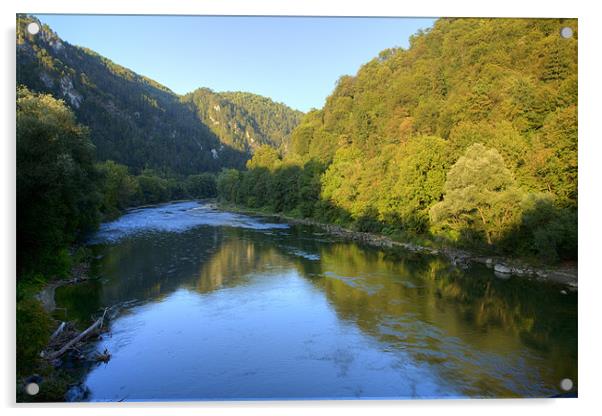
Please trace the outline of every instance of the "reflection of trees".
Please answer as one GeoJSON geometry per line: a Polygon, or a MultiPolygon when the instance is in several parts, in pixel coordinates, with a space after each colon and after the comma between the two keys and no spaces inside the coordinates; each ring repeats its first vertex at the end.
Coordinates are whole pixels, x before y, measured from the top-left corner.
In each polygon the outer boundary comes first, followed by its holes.
{"type": "Polygon", "coordinates": [[[438,361],[436,355],[424,355],[425,350],[436,351],[446,347],[441,337],[455,337],[475,350],[499,354],[517,353],[526,346],[548,357],[550,361],[567,363],[561,370],[575,377],[576,347],[576,318],[575,295],[561,295],[559,288],[525,279],[500,280],[485,268],[475,268],[465,271],[452,267],[440,258],[403,254],[363,248],[355,244],[319,242],[293,228],[287,237],[276,237],[247,230],[230,230],[216,253],[202,265],[196,285],[197,290],[205,291],[232,284],[249,273],[265,271],[268,267],[294,265],[306,277],[323,290],[341,318],[354,323],[366,333],[404,348],[416,347],[416,354],[422,354],[426,361],[438,361]],[[320,255],[320,261],[309,260],[292,254],[291,248],[320,255]]]}
{"type": "Polygon", "coordinates": [[[269,266],[283,265],[288,263],[273,246],[266,246],[248,239],[240,238],[231,238],[221,244],[218,250],[213,254],[209,260],[201,264],[195,286],[196,290],[203,293],[214,290],[220,287],[232,285],[241,281],[242,278],[250,273],[258,273],[264,271],[269,266]]]}
{"type": "Polygon", "coordinates": [[[285,259],[279,253],[269,236],[257,231],[231,228],[203,227],[180,233],[153,232],[124,239],[115,244],[95,249],[104,256],[93,265],[92,274],[98,275],[103,283],[97,281],[79,285],[65,290],[60,302],[78,315],[89,319],[88,315],[102,307],[129,300],[160,300],[182,286],[192,287],[202,293],[240,282],[242,277],[252,272],[260,272],[267,267],[285,263],[285,259]]]}
{"type": "Polygon", "coordinates": [[[73,285],[66,285],[58,288],[55,292],[55,300],[58,307],[54,314],[56,318],[60,320],[73,319],[83,325],[88,325],[93,314],[98,313],[102,306],[102,302],[100,295],[102,288],[102,284],[97,280],[73,285]]]}
{"type": "Polygon", "coordinates": [[[545,379],[547,388],[554,388],[560,379],[570,377],[576,380],[577,330],[575,295],[562,295],[559,288],[524,279],[501,280],[496,278],[486,268],[475,268],[465,271],[450,267],[448,263],[438,258],[425,258],[409,260],[406,256],[391,256],[376,250],[363,250],[354,245],[336,244],[322,248],[320,266],[325,279],[313,280],[325,293],[341,318],[356,323],[364,332],[376,337],[385,343],[411,353],[418,361],[433,364],[459,382],[463,379],[467,380],[467,393],[478,394],[516,395],[516,391],[509,388],[490,374],[500,370],[493,361],[495,357],[500,357],[517,367],[506,371],[515,371],[522,366],[532,370],[530,374],[523,374],[524,388],[529,389],[529,383],[545,379]],[[481,355],[479,361],[472,356],[464,356],[468,352],[481,355]],[[544,357],[545,363],[530,359],[535,356],[544,357]]]}
{"type": "Polygon", "coordinates": [[[185,284],[194,280],[201,263],[207,260],[221,243],[222,233],[216,227],[205,227],[200,233],[198,229],[180,233],[170,233],[160,232],[126,238],[113,245],[107,246],[100,250],[104,256],[93,266],[93,273],[97,273],[104,282],[98,289],[102,292],[102,306],[108,306],[125,300],[158,300],[185,284]]]}

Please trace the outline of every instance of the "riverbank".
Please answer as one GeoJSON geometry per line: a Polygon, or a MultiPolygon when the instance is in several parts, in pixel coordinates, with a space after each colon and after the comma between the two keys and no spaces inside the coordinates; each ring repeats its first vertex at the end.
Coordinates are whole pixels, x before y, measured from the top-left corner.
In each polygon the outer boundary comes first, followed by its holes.
{"type": "Polygon", "coordinates": [[[503,256],[478,254],[468,250],[442,246],[435,248],[409,242],[399,241],[384,235],[353,230],[332,224],[323,223],[312,219],[291,217],[280,213],[272,213],[218,202],[214,202],[218,208],[230,211],[269,218],[275,218],[290,223],[317,227],[334,236],[380,248],[399,248],[414,253],[443,256],[456,266],[465,268],[472,264],[481,264],[491,269],[500,277],[520,276],[534,278],[539,280],[553,282],[565,285],[571,290],[578,290],[578,269],[576,265],[571,265],[548,267],[532,264],[527,261],[503,256]]]}
{"type": "MultiPolygon", "coordinates": [[[[79,322],[57,319],[55,315],[56,308],[55,292],[59,287],[81,283],[91,280],[89,273],[91,258],[89,252],[81,247],[73,247],[70,251],[70,255],[74,262],[66,278],[58,279],[51,279],[45,282],[39,281],[24,284],[30,286],[23,297],[22,301],[37,304],[35,321],[28,322],[28,329],[38,334],[35,345],[31,345],[33,356],[29,358],[28,371],[17,374],[17,398],[19,402],[37,402],[78,401],[85,398],[87,391],[82,382],[84,373],[83,368],[94,362],[107,360],[110,356],[98,356],[89,347],[108,327],[97,324],[98,319],[91,319],[97,327],[82,330],[82,326],[88,326],[88,322],[79,322]],[[35,395],[28,394],[26,386],[31,383],[38,384],[39,390],[35,395]],[[33,324],[36,328],[32,329],[33,324]]],[[[106,316],[102,316],[102,324],[106,316]]]]}

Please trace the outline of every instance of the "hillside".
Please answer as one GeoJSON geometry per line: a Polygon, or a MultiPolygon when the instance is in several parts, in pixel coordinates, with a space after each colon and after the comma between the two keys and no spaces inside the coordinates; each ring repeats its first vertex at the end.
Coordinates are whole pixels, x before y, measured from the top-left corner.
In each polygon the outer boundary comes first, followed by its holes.
{"type": "Polygon", "coordinates": [[[211,128],[214,133],[226,144],[238,150],[251,153],[261,145],[265,145],[286,150],[292,130],[299,124],[303,113],[292,109],[281,103],[276,103],[268,98],[254,94],[242,92],[215,92],[206,88],[200,88],[191,93],[185,95],[182,100],[193,105],[200,120],[211,128]]]}
{"type": "Polygon", "coordinates": [[[354,225],[365,230],[396,232],[409,236],[426,235],[458,244],[539,255],[545,258],[576,257],[577,159],[577,21],[568,19],[496,19],[446,18],[437,20],[432,29],[411,36],[409,49],[394,48],[382,51],[379,56],[362,66],[355,76],[342,76],[322,109],[309,112],[291,135],[290,151],[283,160],[267,149],[254,157],[251,172],[223,175],[218,185],[227,201],[314,217],[330,222],[354,225]],[[576,34],[570,40],[560,37],[560,29],[569,24],[576,34]]]}
{"type": "Polygon", "coordinates": [[[78,121],[90,128],[92,141],[96,147],[97,160],[112,160],[128,166],[135,173],[149,167],[160,172],[188,174],[204,171],[217,171],[223,167],[243,167],[258,142],[278,146],[285,140],[299,120],[301,114],[266,98],[247,93],[203,94],[198,91],[185,97],[179,96],[161,84],[131,71],[86,48],[72,45],[62,40],[47,25],[42,25],[42,30],[36,35],[29,34],[26,29],[27,23],[38,19],[30,16],[19,16],[17,20],[17,84],[26,86],[34,92],[47,93],[64,100],[75,113],[78,121]],[[219,123],[229,128],[216,128],[208,114],[218,104],[225,109],[219,116],[219,123]]]}

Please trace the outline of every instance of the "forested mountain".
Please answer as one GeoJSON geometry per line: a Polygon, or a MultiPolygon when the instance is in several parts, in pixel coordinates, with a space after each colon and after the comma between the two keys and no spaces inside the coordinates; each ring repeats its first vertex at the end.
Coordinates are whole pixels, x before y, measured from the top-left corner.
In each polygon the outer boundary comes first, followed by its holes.
{"type": "Polygon", "coordinates": [[[205,171],[217,171],[223,167],[243,167],[257,142],[279,146],[299,121],[301,113],[263,97],[244,93],[208,94],[195,93],[183,98],[156,82],[119,65],[88,49],[72,45],[62,40],[47,26],[30,16],[19,16],[17,22],[17,84],[27,86],[32,92],[49,93],[65,102],[74,110],[78,122],[89,127],[98,160],[112,160],[128,166],[136,174],[148,167],[158,172],[171,172],[179,174],[190,174],[205,171]],[[25,28],[32,21],[39,22],[42,28],[38,34],[30,35],[25,28]],[[220,129],[209,119],[217,104],[225,109],[221,114],[213,115],[221,124],[220,129]]]}
{"type": "Polygon", "coordinates": [[[30,35],[26,29],[27,23],[37,19],[29,17],[19,17],[17,27],[17,84],[26,86],[32,91],[50,93],[57,98],[63,99],[74,111],[79,122],[90,128],[92,140],[96,147],[96,155],[99,160],[111,159],[137,170],[149,167],[160,170],[166,169],[183,173],[191,173],[206,170],[218,170],[223,166],[240,166],[246,157],[239,152],[220,148],[221,142],[206,126],[199,122],[192,107],[181,103],[178,96],[165,87],[116,64],[88,49],[72,45],[63,41],[45,24],[37,35],[30,35]],[[213,157],[212,148],[219,152],[219,157],[213,157]]]}
{"type": "Polygon", "coordinates": [[[388,49],[361,67],[355,76],[342,76],[322,109],[309,112],[292,134],[289,154],[283,160],[268,149],[260,151],[248,164],[250,172],[225,172],[217,183],[226,200],[357,226],[362,229],[434,236],[457,244],[491,248],[547,258],[576,258],[577,156],[577,21],[568,19],[495,19],[447,18],[437,20],[432,29],[411,36],[409,49],[388,49]],[[566,25],[574,29],[573,38],[561,38],[560,29],[566,25]]]}
{"type": "Polygon", "coordinates": [[[225,143],[238,150],[252,153],[259,145],[265,145],[286,150],[292,130],[299,124],[303,113],[292,109],[281,103],[277,103],[263,96],[244,92],[215,92],[207,88],[201,88],[185,95],[182,100],[187,103],[192,103],[196,110],[198,117],[225,143]]]}

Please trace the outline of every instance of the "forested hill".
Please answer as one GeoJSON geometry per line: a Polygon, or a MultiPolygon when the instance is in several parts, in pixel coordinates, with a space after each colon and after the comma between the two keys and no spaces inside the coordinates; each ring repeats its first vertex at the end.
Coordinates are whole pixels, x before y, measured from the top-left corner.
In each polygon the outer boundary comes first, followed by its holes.
{"type": "Polygon", "coordinates": [[[217,184],[225,200],[356,226],[362,230],[398,232],[406,236],[427,235],[464,246],[487,247],[516,254],[537,255],[545,259],[577,257],[577,21],[569,19],[495,19],[445,18],[437,20],[432,28],[411,37],[409,49],[389,48],[361,67],[355,76],[342,76],[322,109],[309,112],[291,135],[290,150],[284,160],[267,148],[257,152],[247,166],[252,170],[235,175],[232,171],[222,175],[217,184]],[[560,29],[569,25],[575,33],[571,39],[561,38],[560,29]]]}
{"type": "Polygon", "coordinates": [[[301,120],[303,113],[292,109],[284,104],[275,102],[268,98],[255,94],[243,92],[215,92],[207,88],[201,88],[184,96],[182,101],[194,104],[198,117],[225,143],[236,149],[251,153],[260,145],[268,145],[286,151],[291,133],[301,120]]]}
{"type": "Polygon", "coordinates": [[[529,148],[551,144],[548,139],[551,125],[564,118],[576,117],[577,91],[577,21],[568,19],[489,19],[451,18],[437,20],[432,29],[411,36],[409,49],[396,48],[384,50],[375,58],[361,67],[355,76],[342,76],[323,109],[309,114],[293,134],[292,147],[294,152],[331,161],[338,149],[354,146],[371,157],[380,154],[384,146],[391,144],[402,146],[412,137],[431,135],[447,140],[457,153],[478,139],[483,143],[497,140],[497,147],[522,168],[529,164],[517,159],[518,147],[529,148]],[[570,25],[576,31],[573,39],[564,39],[558,34],[563,25],[570,25]]]}
{"type": "Polygon", "coordinates": [[[243,167],[257,142],[279,146],[300,119],[300,113],[262,97],[241,93],[230,93],[220,96],[225,110],[218,122],[230,128],[220,129],[206,116],[215,106],[213,96],[205,96],[209,101],[194,99],[199,94],[192,94],[186,100],[157,82],[133,72],[86,48],[72,45],[62,40],[46,25],[42,25],[35,17],[22,15],[17,18],[17,82],[35,92],[49,93],[67,103],[75,113],[78,122],[89,127],[98,160],[112,160],[128,166],[134,173],[150,168],[156,171],[189,174],[204,171],[217,171],[224,167],[243,167]],[[40,23],[42,30],[36,35],[29,34],[25,28],[32,20],[40,23]]]}

